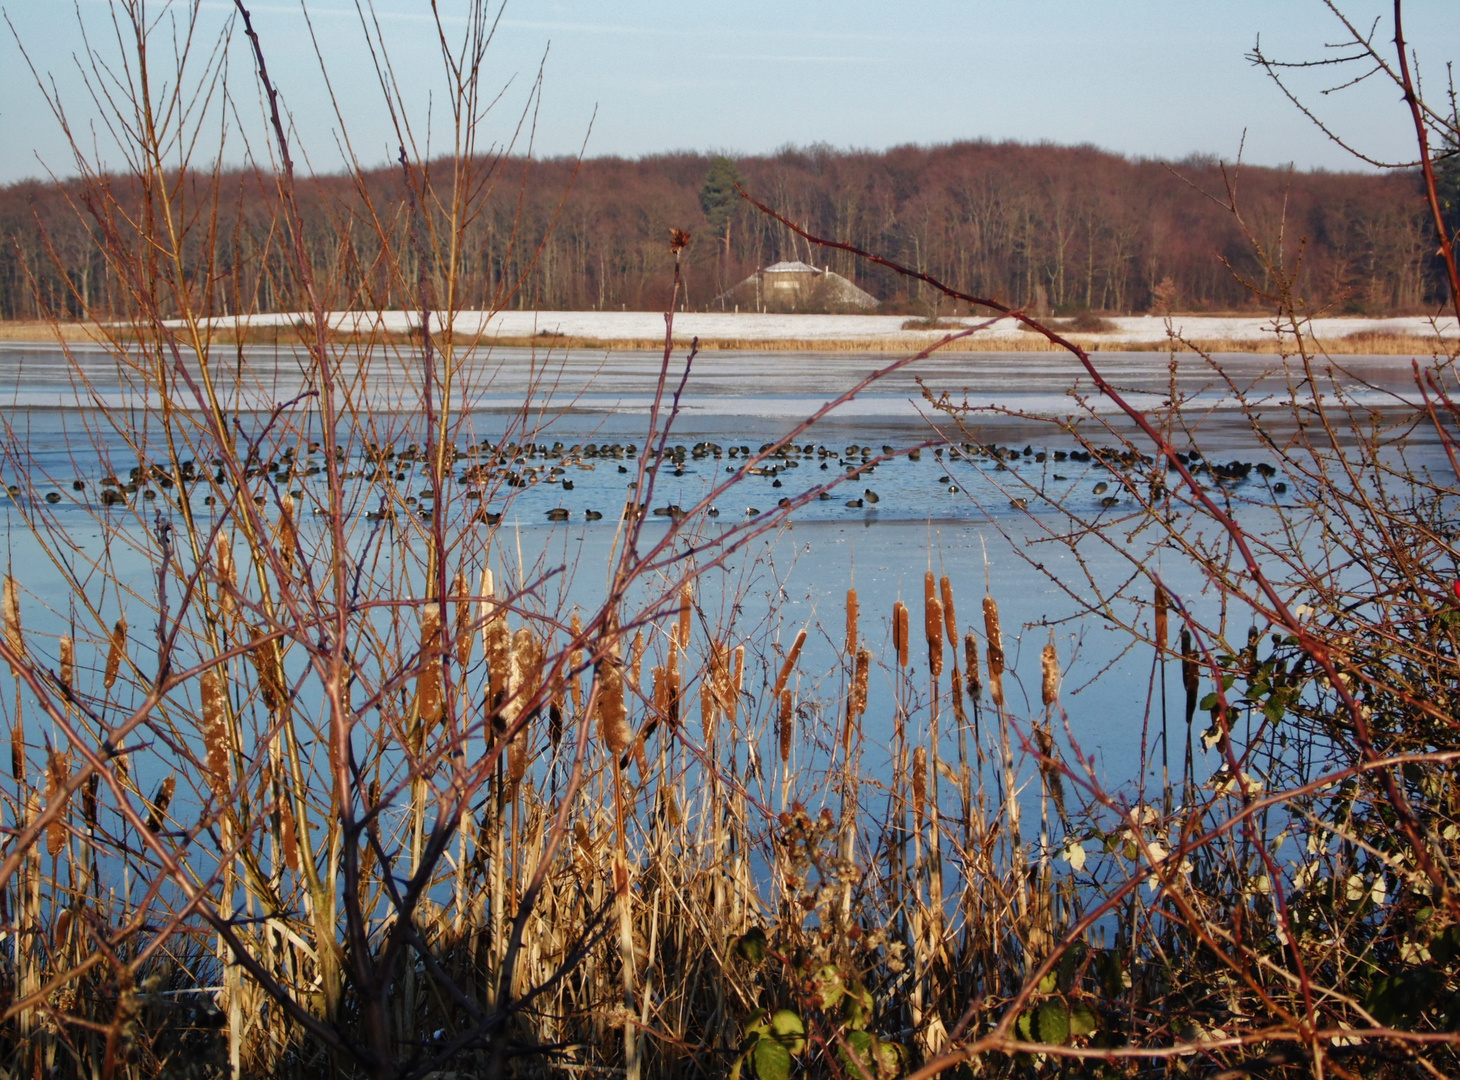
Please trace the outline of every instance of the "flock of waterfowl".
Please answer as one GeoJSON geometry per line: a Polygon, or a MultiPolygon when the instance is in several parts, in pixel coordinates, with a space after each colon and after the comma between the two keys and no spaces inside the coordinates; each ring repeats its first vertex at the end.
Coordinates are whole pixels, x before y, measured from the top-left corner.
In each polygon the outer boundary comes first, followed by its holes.
{"type": "MultiPolygon", "coordinates": [[[[566,493],[575,490],[574,472],[614,468],[635,488],[641,471],[655,470],[660,479],[720,471],[769,481],[771,490],[784,488],[786,473],[803,468],[840,472],[845,479],[866,480],[888,463],[923,461],[925,449],[852,444],[839,448],[818,444],[725,444],[709,441],[641,449],[633,443],[482,442],[466,447],[440,449],[443,481],[465,486],[464,499],[479,502],[502,491],[552,485],[566,493]]],[[[1040,450],[965,442],[957,447],[930,447],[940,489],[956,495],[965,483],[954,476],[955,467],[973,464],[997,472],[1021,465],[1039,466],[1053,482],[1070,479],[1054,469],[1065,463],[1109,471],[1113,479],[1095,482],[1092,491],[1103,508],[1118,506],[1121,489],[1136,495],[1135,474],[1152,470],[1153,458],[1130,450],[1040,450]]],[[[353,458],[337,450],[342,479],[382,487],[378,508],[365,513],[369,520],[388,520],[405,511],[429,519],[441,493],[431,483],[435,448],[412,443],[404,447],[371,444],[353,458]]],[[[215,490],[232,485],[231,472],[220,458],[201,465],[189,458],[176,466],[142,465],[131,467],[126,479],[110,474],[95,484],[96,500],[103,507],[127,505],[134,499],[178,501],[201,484],[210,488],[202,503],[215,505],[215,490]]],[[[273,490],[256,489],[252,497],[260,504],[285,496],[302,501],[309,481],[326,471],[320,444],[311,442],[303,454],[289,448],[268,461],[254,453],[245,460],[242,481],[264,480],[273,490]]],[[[1211,462],[1194,449],[1174,456],[1195,475],[1209,475],[1217,485],[1239,485],[1253,473],[1270,482],[1277,471],[1266,462],[1211,462]]],[[[623,509],[624,519],[643,514],[676,520],[686,513],[676,502],[652,508],[630,498],[623,509]]],[[[883,497],[869,485],[842,503],[849,509],[874,509],[883,497]]],[[[800,486],[804,491],[824,486],[816,500],[833,500],[833,477],[808,477],[800,486]]],[[[569,521],[574,511],[561,505],[545,509],[548,522],[569,521]]],[[[501,520],[501,511],[479,506],[472,518],[493,524],[501,520]]],[[[580,512],[584,521],[601,521],[604,512],[587,507],[580,512]]],[[[78,478],[70,485],[84,502],[89,482],[78,478]]],[[[43,496],[50,505],[62,502],[63,492],[54,489],[43,496]]],[[[12,501],[25,497],[20,485],[6,486],[12,501]]],[[[1275,495],[1286,493],[1285,483],[1268,484],[1275,495]]],[[[1151,495],[1161,495],[1160,479],[1150,481],[1151,495]]],[[[1013,508],[1026,508],[1027,498],[1011,498],[1013,508]]],[[[776,501],[781,508],[793,506],[793,500],[784,496],[776,501]]],[[[902,476],[895,488],[900,495],[909,489],[902,476]]],[[[761,509],[748,505],[745,516],[757,516],[761,509]]],[[[719,508],[709,507],[708,515],[719,517],[719,508]]]]}

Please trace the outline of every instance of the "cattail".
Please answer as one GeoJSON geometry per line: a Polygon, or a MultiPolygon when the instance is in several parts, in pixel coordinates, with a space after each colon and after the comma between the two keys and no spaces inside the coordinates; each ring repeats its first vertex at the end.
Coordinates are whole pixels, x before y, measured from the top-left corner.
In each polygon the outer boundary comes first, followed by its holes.
{"type": "MultiPolygon", "coordinates": [[[[568,677],[568,689],[575,712],[581,708],[581,688],[577,673],[583,664],[584,654],[582,648],[576,645],[569,653],[568,661],[570,670],[568,677]]],[[[582,637],[582,621],[576,609],[572,615],[570,623],[570,632],[574,642],[580,642],[582,637]]]]}
{"type": "Polygon", "coordinates": [[[733,662],[731,674],[731,693],[726,713],[733,723],[738,711],[738,703],[743,687],[745,651],[745,646],[741,645],[736,647],[733,653],[733,662]]]}
{"type": "Polygon", "coordinates": [[[794,735],[794,722],[793,695],[789,689],[784,689],[779,696],[779,727],[778,731],[781,760],[783,764],[788,764],[794,735]]]}
{"type": "Polygon", "coordinates": [[[960,722],[966,721],[966,715],[962,697],[964,690],[963,678],[955,663],[950,678],[950,685],[951,702],[956,720],[960,722]]]}
{"type": "Polygon", "coordinates": [[[62,635],[59,640],[60,666],[60,676],[62,687],[68,697],[74,695],[75,652],[73,639],[69,636],[62,635]]]}
{"type": "Polygon", "coordinates": [[[57,800],[63,800],[62,806],[49,823],[46,832],[46,847],[49,855],[55,858],[63,848],[66,839],[65,802],[70,799],[66,789],[69,780],[70,762],[68,755],[52,750],[48,756],[46,802],[49,807],[57,800]]]}
{"type": "Polygon", "coordinates": [[[910,664],[910,617],[908,608],[899,601],[895,604],[894,615],[896,622],[896,629],[895,638],[897,645],[898,664],[905,669],[910,664]]]}
{"type": "Polygon", "coordinates": [[[469,598],[469,588],[465,572],[458,570],[453,582],[452,591],[455,601],[455,616],[453,628],[455,639],[457,664],[459,668],[465,669],[469,663],[472,650],[473,635],[471,631],[472,615],[472,605],[469,598]]]}
{"type": "Polygon", "coordinates": [[[220,534],[216,544],[216,554],[218,586],[218,600],[221,611],[226,615],[233,611],[236,588],[236,573],[232,551],[232,542],[230,538],[220,534]]]}
{"type": "Polygon", "coordinates": [[[707,752],[713,753],[717,704],[714,672],[712,667],[710,675],[702,679],[700,690],[701,713],[703,737],[707,752]]]}
{"type": "Polygon", "coordinates": [[[928,646],[929,668],[934,679],[939,678],[942,673],[944,658],[943,644],[944,626],[943,607],[935,592],[934,575],[929,570],[925,575],[925,636],[928,646]]]}
{"type": "Polygon", "coordinates": [[[964,639],[965,670],[967,674],[967,692],[971,700],[977,700],[982,688],[980,672],[978,643],[974,632],[970,631],[965,634],[964,639]]]}
{"type": "Polygon", "coordinates": [[[683,677],[679,670],[679,656],[673,647],[669,648],[669,707],[665,715],[669,720],[669,726],[675,728],[679,727],[680,698],[683,688],[683,677]]]}
{"type": "Polygon", "coordinates": [[[56,917],[53,927],[54,942],[58,946],[63,946],[69,941],[71,929],[74,921],[74,916],[71,909],[67,908],[61,910],[56,917]]]}
{"type": "Polygon", "coordinates": [[[95,829],[98,818],[98,795],[100,778],[98,773],[92,772],[87,778],[83,791],[83,816],[89,832],[95,829]]]}
{"type": "Polygon", "coordinates": [[[940,588],[946,635],[949,648],[954,651],[955,655],[954,661],[956,666],[956,651],[959,645],[957,623],[954,605],[953,593],[949,577],[945,575],[941,577],[940,588]]]}
{"type": "Polygon", "coordinates": [[[443,711],[443,669],[440,653],[441,617],[442,613],[441,604],[432,602],[424,605],[418,611],[421,643],[417,682],[417,713],[423,724],[434,725],[440,721],[443,711]]]}
{"type": "Polygon", "coordinates": [[[926,809],[927,773],[927,752],[925,747],[919,746],[914,748],[912,763],[912,797],[917,828],[921,831],[924,825],[926,809]]]}
{"type": "Polygon", "coordinates": [[[286,866],[294,873],[298,873],[301,867],[297,826],[292,801],[286,793],[280,800],[280,840],[286,866]]]}
{"type": "Polygon", "coordinates": [[[872,655],[869,649],[863,648],[857,653],[853,691],[853,706],[855,713],[859,717],[865,714],[867,708],[870,671],[872,655]]]}
{"type": "Polygon", "coordinates": [[[16,662],[24,660],[26,651],[21,626],[18,585],[13,576],[6,574],[3,585],[3,601],[0,601],[0,624],[3,624],[3,636],[7,647],[13,653],[16,662]]]}
{"type": "Polygon", "coordinates": [[[507,683],[511,649],[511,636],[505,615],[505,608],[497,606],[493,615],[483,626],[483,641],[484,653],[488,666],[488,711],[493,714],[500,708],[507,683]]]}
{"type": "Polygon", "coordinates": [[[686,581],[681,590],[681,606],[679,611],[678,638],[681,647],[687,648],[690,640],[693,593],[692,585],[686,581]]]}
{"type": "Polygon", "coordinates": [[[280,516],[278,524],[276,545],[282,564],[286,570],[292,567],[295,553],[298,544],[294,513],[295,499],[287,492],[280,497],[280,516]]]}
{"type": "Polygon", "coordinates": [[[775,682],[772,698],[778,700],[787,685],[790,676],[794,669],[808,634],[804,628],[799,630],[791,648],[788,653],[775,682]]]}
{"type": "Polygon", "coordinates": [[[168,807],[175,791],[176,783],[175,777],[170,775],[160,785],[151,802],[151,810],[146,824],[147,830],[155,835],[161,830],[168,807]]]}
{"type": "Polygon", "coordinates": [[[599,736],[612,757],[618,759],[628,748],[632,737],[626,709],[623,673],[620,661],[620,645],[616,637],[596,667],[595,676],[598,683],[597,703],[599,736]]]}
{"type": "Polygon", "coordinates": [[[281,709],[287,698],[287,688],[280,668],[276,644],[274,640],[267,638],[261,629],[254,628],[250,635],[253,645],[248,653],[258,675],[260,693],[267,710],[274,714],[281,709]]]}
{"type": "Polygon", "coordinates": [[[629,670],[629,677],[630,685],[636,688],[640,687],[642,663],[645,647],[645,642],[642,630],[637,630],[631,646],[629,670]]]}
{"type": "Polygon", "coordinates": [[[1190,630],[1184,627],[1180,634],[1182,659],[1181,668],[1182,680],[1186,695],[1186,720],[1189,725],[1192,721],[1198,703],[1199,687],[1199,668],[1190,630]]]}
{"type": "Polygon", "coordinates": [[[201,675],[200,688],[203,735],[209,784],[220,804],[225,803],[230,791],[227,701],[222,677],[216,668],[210,668],[201,675]]]}
{"type": "Polygon", "coordinates": [[[11,751],[12,775],[17,782],[25,782],[25,739],[23,723],[18,717],[12,727],[11,738],[11,751]]]}
{"type": "Polygon", "coordinates": [[[855,656],[859,644],[858,621],[859,613],[858,596],[855,588],[850,588],[847,593],[846,608],[846,654],[849,658],[855,656]]]}
{"type": "Polygon", "coordinates": [[[1041,665],[1042,675],[1041,692],[1042,702],[1046,709],[1051,708],[1058,700],[1061,678],[1057,650],[1052,640],[1044,646],[1041,655],[1041,665]]]}
{"type": "Polygon", "coordinates": [[[1155,588],[1154,601],[1154,624],[1155,644],[1158,654],[1164,654],[1167,648],[1168,638],[1168,597],[1163,587],[1158,583],[1155,588]]]}
{"type": "Polygon", "coordinates": [[[105,690],[110,691],[116,682],[127,641],[127,626],[125,618],[118,618],[111,634],[109,647],[104,669],[103,686],[105,690]]]}
{"type": "Polygon", "coordinates": [[[1005,667],[1005,660],[997,604],[992,596],[986,595],[983,602],[985,621],[988,656],[989,685],[991,697],[996,707],[1002,708],[1004,704],[1002,677],[1005,667]]]}

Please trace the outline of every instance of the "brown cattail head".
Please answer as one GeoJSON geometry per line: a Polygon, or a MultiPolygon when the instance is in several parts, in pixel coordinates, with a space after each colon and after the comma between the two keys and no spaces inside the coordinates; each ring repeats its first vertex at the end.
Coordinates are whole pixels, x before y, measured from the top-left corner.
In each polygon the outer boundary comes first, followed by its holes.
{"type": "Polygon", "coordinates": [[[226,615],[233,611],[235,594],[237,589],[236,572],[232,551],[232,542],[230,537],[219,534],[216,545],[216,556],[218,587],[218,600],[221,611],[226,615]]]}
{"type": "Polygon", "coordinates": [[[18,717],[12,727],[11,738],[11,753],[12,775],[17,782],[24,782],[26,773],[25,765],[26,753],[24,728],[22,720],[18,717]]]}
{"type": "Polygon", "coordinates": [[[3,627],[3,637],[6,645],[18,661],[25,659],[25,646],[21,625],[18,584],[12,576],[8,574],[4,577],[3,590],[3,599],[0,599],[0,627],[3,627]]]}
{"type": "Polygon", "coordinates": [[[280,844],[286,865],[291,872],[298,873],[301,867],[297,825],[291,797],[286,793],[280,798],[280,844]]]}
{"type": "Polygon", "coordinates": [[[870,650],[863,648],[857,652],[852,701],[855,714],[859,717],[865,714],[867,708],[870,671],[872,656],[870,650]]]}
{"type": "Polygon", "coordinates": [[[161,830],[168,807],[175,791],[176,783],[175,777],[170,775],[160,785],[151,802],[151,809],[146,826],[149,832],[156,834],[161,830]]]}
{"type": "MultiPolygon", "coordinates": [[[[681,645],[679,641],[671,637],[669,656],[665,672],[666,697],[664,710],[661,714],[672,728],[678,728],[681,715],[681,701],[682,679],[680,660],[681,645]]],[[[687,633],[682,623],[681,630],[687,633]]]]}
{"type": "Polygon", "coordinates": [[[469,585],[464,571],[458,571],[453,581],[452,592],[455,602],[455,615],[453,628],[458,668],[465,669],[470,661],[474,636],[471,631],[472,621],[472,604],[469,598],[469,585]]]}
{"type": "Polygon", "coordinates": [[[965,708],[962,698],[964,687],[963,677],[955,663],[950,678],[950,684],[951,702],[956,720],[961,723],[966,720],[965,708]]]}
{"type": "Polygon", "coordinates": [[[1158,655],[1166,653],[1169,638],[1168,633],[1168,597],[1163,587],[1158,583],[1155,588],[1154,601],[1154,642],[1158,655]]]}
{"type": "Polygon", "coordinates": [[[700,694],[701,712],[703,736],[707,754],[714,755],[715,720],[718,708],[713,667],[710,673],[701,679],[700,694]]]}
{"type": "Polygon", "coordinates": [[[420,632],[420,657],[418,665],[416,703],[418,717],[424,724],[433,725],[440,722],[443,711],[443,670],[441,656],[442,607],[438,602],[428,602],[418,609],[420,632]]]}
{"type": "Polygon", "coordinates": [[[1182,679],[1186,697],[1185,709],[1187,722],[1190,723],[1194,715],[1198,700],[1200,685],[1200,672],[1191,634],[1189,628],[1183,628],[1180,635],[1182,659],[1181,663],[1182,679]]]}
{"type": "Polygon", "coordinates": [[[98,818],[98,795],[100,778],[98,773],[92,772],[87,778],[83,791],[83,817],[89,830],[95,830],[98,818]]]}
{"type": "Polygon", "coordinates": [[[59,854],[65,843],[67,833],[65,801],[69,801],[69,795],[66,791],[70,772],[70,756],[53,750],[49,753],[47,767],[46,804],[49,808],[59,800],[63,800],[62,805],[47,826],[46,835],[47,852],[53,859],[59,854]]]}
{"type": "Polygon", "coordinates": [[[103,686],[105,690],[111,690],[117,679],[127,642],[127,626],[125,618],[119,618],[112,631],[104,669],[103,686]]]}
{"type": "Polygon", "coordinates": [[[997,603],[991,595],[986,595],[983,602],[987,642],[989,682],[990,693],[996,707],[1003,708],[1004,700],[1002,678],[1005,668],[1005,661],[997,603]]]}
{"type": "Polygon", "coordinates": [[[630,685],[637,689],[641,682],[641,669],[645,646],[644,636],[642,630],[637,630],[631,648],[629,671],[629,677],[630,685]]]}
{"type": "Polygon", "coordinates": [[[507,685],[511,648],[511,638],[504,607],[496,605],[492,615],[483,626],[483,648],[488,667],[488,712],[493,713],[500,705],[507,685]]]}
{"type": "Polygon", "coordinates": [[[907,662],[906,657],[906,620],[904,616],[905,611],[904,604],[899,600],[894,602],[892,621],[892,641],[894,653],[899,664],[905,667],[907,662]]]}
{"type": "Polygon", "coordinates": [[[732,655],[732,661],[730,685],[731,691],[726,711],[727,716],[733,723],[738,713],[738,704],[743,688],[745,648],[743,644],[736,647],[732,655]]]}
{"type": "Polygon", "coordinates": [[[855,588],[850,588],[847,593],[846,610],[846,654],[849,658],[854,657],[857,651],[859,642],[858,620],[859,616],[859,609],[857,592],[855,588]]]}
{"type": "Polygon", "coordinates": [[[610,755],[615,759],[619,758],[630,745],[631,735],[626,706],[620,644],[616,636],[596,666],[598,729],[600,738],[610,755]]]}
{"type": "Polygon", "coordinates": [[[930,672],[935,679],[941,676],[944,662],[944,648],[943,644],[944,622],[942,605],[935,591],[933,575],[930,571],[925,574],[925,637],[927,642],[930,672]]]}
{"type": "Polygon", "coordinates": [[[678,635],[679,645],[686,649],[690,641],[693,594],[692,584],[687,582],[681,589],[681,606],[679,610],[678,635]]]}
{"type": "Polygon", "coordinates": [[[916,746],[913,752],[911,776],[913,805],[916,823],[919,830],[923,829],[926,812],[927,774],[927,752],[924,746],[916,746]]]}
{"type": "Polygon", "coordinates": [[[209,785],[220,805],[226,804],[231,786],[229,770],[230,744],[227,702],[223,679],[217,668],[210,668],[201,675],[200,688],[203,736],[209,785]]]}
{"type": "Polygon", "coordinates": [[[959,644],[959,639],[952,587],[949,577],[945,575],[941,577],[940,586],[941,599],[948,647],[955,652],[954,662],[956,666],[956,654],[959,644]]]}
{"type": "Polygon", "coordinates": [[[1041,667],[1042,673],[1041,694],[1042,702],[1047,709],[1051,708],[1058,700],[1061,678],[1057,650],[1054,642],[1050,641],[1043,648],[1041,656],[1041,667]]]}
{"type": "Polygon", "coordinates": [[[982,688],[980,671],[978,643],[976,635],[972,630],[964,635],[964,646],[965,668],[967,680],[967,692],[971,700],[977,700],[982,688]]]}
{"type": "Polygon", "coordinates": [[[67,695],[73,695],[75,688],[74,680],[75,664],[74,640],[69,636],[62,635],[59,640],[60,677],[62,685],[67,695]]]}
{"type": "Polygon", "coordinates": [[[783,765],[788,764],[794,735],[794,720],[793,697],[792,692],[788,689],[784,689],[779,696],[779,727],[778,731],[779,739],[780,756],[783,765]]]}
{"type": "MultiPolygon", "coordinates": [[[[584,652],[580,646],[576,646],[569,651],[568,661],[570,670],[568,676],[568,690],[575,711],[581,708],[581,687],[577,673],[583,664],[584,652]]],[[[575,609],[570,620],[570,632],[575,643],[582,640],[582,623],[579,614],[575,609]]]]}
{"type": "Polygon", "coordinates": [[[256,628],[251,631],[251,640],[254,644],[248,652],[258,674],[260,694],[266,708],[272,713],[278,711],[287,699],[287,690],[279,660],[276,640],[267,637],[261,629],[256,628]]]}
{"type": "Polygon", "coordinates": [[[791,674],[794,670],[807,636],[807,632],[803,627],[797,634],[782,666],[775,683],[772,698],[778,699],[787,686],[791,674]]]}
{"type": "Polygon", "coordinates": [[[542,678],[543,652],[541,644],[532,628],[525,626],[518,629],[512,639],[508,694],[513,709],[512,720],[536,700],[540,693],[542,678]]]}
{"type": "Polygon", "coordinates": [[[287,492],[280,497],[280,516],[278,524],[276,548],[279,553],[282,564],[287,569],[292,566],[298,544],[295,520],[295,499],[287,492]]]}

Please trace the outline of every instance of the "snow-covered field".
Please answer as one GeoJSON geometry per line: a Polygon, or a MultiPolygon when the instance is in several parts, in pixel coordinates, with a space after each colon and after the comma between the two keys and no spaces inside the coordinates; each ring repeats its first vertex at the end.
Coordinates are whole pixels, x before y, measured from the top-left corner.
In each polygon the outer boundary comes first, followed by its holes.
{"type": "MultiPolygon", "coordinates": [[[[903,331],[906,315],[834,315],[730,313],[678,313],[673,320],[676,339],[825,342],[936,338],[941,331],[903,331]]],[[[664,337],[664,314],[652,312],[613,312],[505,311],[460,313],[454,322],[458,332],[493,338],[563,337],[601,341],[645,341],[664,337]]],[[[1310,333],[1323,341],[1361,334],[1433,334],[1436,325],[1446,337],[1457,337],[1456,319],[1398,318],[1319,318],[1308,323],[1310,333]]],[[[1171,317],[1171,330],[1188,340],[1254,342],[1273,338],[1272,319],[1256,317],[1217,317],[1179,315],[1171,317]]],[[[331,313],[332,324],[346,330],[406,332],[420,325],[419,312],[388,311],[375,313],[331,313]]],[[[1152,316],[1109,318],[1114,328],[1097,335],[1103,342],[1154,343],[1167,339],[1167,320],[1152,316]]],[[[232,325],[259,327],[297,322],[301,315],[284,313],[214,320],[219,329],[232,325]]],[[[1019,338],[1024,334],[1012,319],[1002,319],[980,333],[980,337],[1019,338]]],[[[976,325],[978,320],[964,319],[962,325],[976,325]]]]}

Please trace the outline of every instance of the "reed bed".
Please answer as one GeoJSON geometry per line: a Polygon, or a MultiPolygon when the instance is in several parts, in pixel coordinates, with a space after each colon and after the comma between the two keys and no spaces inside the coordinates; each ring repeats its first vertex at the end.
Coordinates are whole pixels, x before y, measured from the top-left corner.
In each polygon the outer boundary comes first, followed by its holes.
{"type": "MultiPolygon", "coordinates": [[[[492,19],[474,2],[451,75],[446,159],[430,161],[400,119],[402,219],[380,211],[365,189],[332,207],[338,263],[358,267],[362,231],[382,254],[350,296],[302,255],[304,180],[252,16],[238,6],[278,183],[268,222],[219,220],[215,169],[188,170],[214,107],[235,106],[222,57],[183,34],[164,90],[94,52],[93,69],[122,73],[108,107],[143,192],[141,219],[123,214],[99,165],[77,146],[82,215],[123,294],[92,315],[119,384],[100,388],[60,335],[93,426],[76,428],[63,469],[94,465],[134,498],[65,494],[20,433],[7,426],[3,461],[13,539],[0,598],[0,721],[10,736],[10,775],[0,779],[0,1066],[9,1076],[144,1077],[749,1076],[889,1080],[902,1076],[1441,1075],[1456,1068],[1460,830],[1454,778],[1454,484],[1400,464],[1367,409],[1319,399],[1320,426],[1279,458],[1320,543],[1290,514],[1258,538],[1235,519],[1234,483],[1202,480],[1172,439],[1196,439],[1176,405],[1152,418],[1128,409],[1147,446],[1089,416],[1067,429],[1138,503],[1094,520],[1067,506],[1044,538],[1073,555],[1061,587],[1151,667],[1128,697],[1140,779],[1111,788],[1069,724],[1070,638],[1004,620],[997,588],[927,572],[922,595],[864,610],[850,572],[844,608],[808,625],[745,602],[762,568],[756,550],[817,487],[750,521],[724,526],[708,510],[776,449],[744,457],[701,502],[646,527],[693,352],[677,348],[669,295],[660,380],[645,429],[622,461],[632,483],[609,551],[590,565],[499,526],[521,483],[517,458],[550,458],[552,365],[497,431],[479,431],[470,403],[491,384],[460,335],[462,239],[483,198],[510,197],[513,182],[477,144],[492,19]],[[259,310],[259,297],[221,296],[230,232],[248,230],[297,324],[298,383],[286,396],[208,329],[220,312],[259,310]],[[416,307],[427,330],[406,340],[349,340],[331,332],[327,311],[416,307]],[[1092,576],[1084,543],[1124,552],[1129,573],[1114,583],[1092,576]],[[1348,457],[1341,425],[1369,434],[1348,457]],[[1198,585],[1176,589],[1178,558],[1198,585]]],[[[1448,454],[1456,428],[1447,355],[1423,383],[1429,420],[1448,454]]],[[[143,52],[158,28],[123,6],[117,48],[143,52]]],[[[990,474],[1026,510],[1041,494],[1016,462],[990,474]]],[[[928,345],[869,375],[826,409],[933,351],[928,345]]],[[[689,237],[675,229],[662,256],[676,265],[689,237]]],[[[381,61],[382,92],[399,107],[395,74],[381,61]]],[[[522,282],[503,281],[493,304],[511,305],[522,282]]],[[[514,131],[530,131],[535,88],[514,131]]]]}

